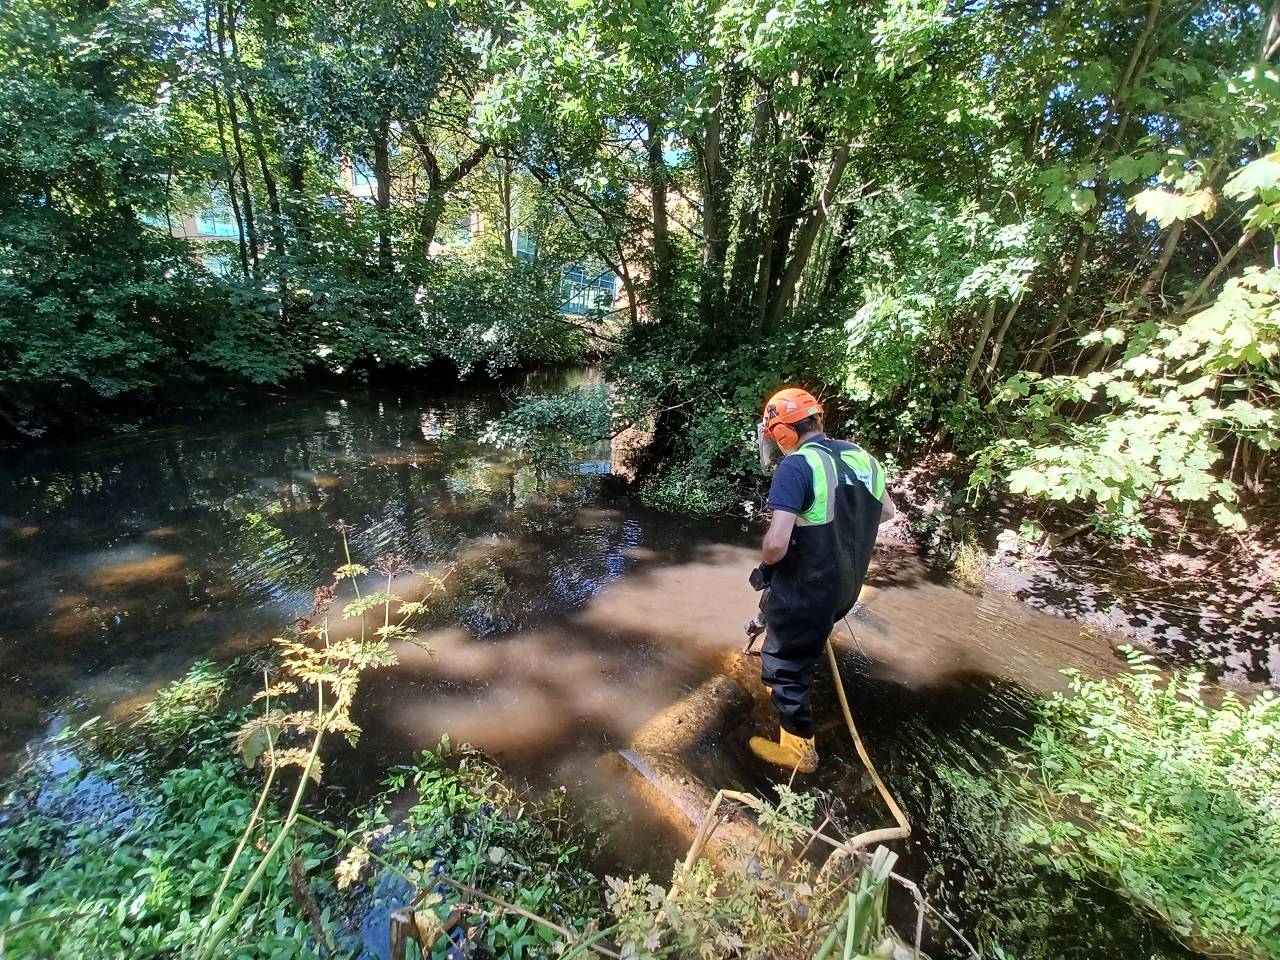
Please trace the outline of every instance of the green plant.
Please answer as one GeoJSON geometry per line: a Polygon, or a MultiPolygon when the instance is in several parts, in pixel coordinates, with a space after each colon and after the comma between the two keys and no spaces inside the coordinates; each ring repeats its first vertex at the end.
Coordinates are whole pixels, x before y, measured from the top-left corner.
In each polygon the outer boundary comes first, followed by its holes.
{"type": "Polygon", "coordinates": [[[609,439],[613,433],[612,396],[607,383],[597,382],[552,394],[522,396],[500,417],[488,423],[480,438],[482,442],[492,443],[500,449],[512,448],[520,452],[539,470],[567,467],[574,452],[609,439]]]}
{"type": "Polygon", "coordinates": [[[184,677],[158,690],[153,698],[145,704],[133,726],[154,746],[165,750],[175,748],[188,739],[196,727],[208,722],[209,717],[213,715],[227,691],[228,683],[226,672],[211,661],[204,660],[193,664],[184,677]]]}
{"type": "Polygon", "coordinates": [[[968,527],[957,547],[953,563],[953,574],[960,583],[971,589],[981,588],[989,561],[986,552],[978,541],[973,529],[968,527]]]}
{"type": "Polygon", "coordinates": [[[1268,690],[1247,702],[1231,691],[1223,693],[1218,707],[1206,703],[1202,674],[1164,676],[1145,656],[1129,650],[1131,670],[1115,680],[1090,680],[1071,674],[1072,696],[1057,695],[1045,704],[1020,769],[1027,778],[1017,797],[1032,819],[1021,831],[1024,841],[1038,845],[1045,859],[1076,877],[1102,876],[1165,923],[1190,945],[1208,952],[1280,957],[1280,813],[1274,800],[1280,791],[1280,752],[1276,749],[1280,720],[1280,700],[1268,690]]]}
{"type": "MultiPolygon", "coordinates": [[[[314,836],[324,825],[301,814],[308,785],[321,779],[321,746],[327,733],[339,732],[354,744],[359,734],[350,713],[363,671],[395,662],[388,642],[415,639],[405,622],[425,610],[424,602],[402,600],[390,591],[394,577],[408,567],[394,554],[378,560],[374,568],[386,579],[385,589],[365,595],[355,581],[370,571],[351,560],[344,524],[340,525],[347,562],[335,572],[334,584],[317,589],[312,611],[298,620],[298,633],[275,641],[283,652],[276,675],[258,696],[266,702],[261,714],[215,714],[227,682],[223,674],[204,661],[156,695],[132,728],[97,739],[118,749],[116,758],[45,788],[33,769],[35,801],[9,800],[9,827],[0,840],[0,939],[41,956],[144,956],[176,952],[206,960],[228,956],[291,957],[327,953],[334,925],[328,913],[319,908],[305,875],[328,857],[314,836]],[[342,619],[356,621],[342,636],[330,622],[329,611],[344,580],[351,580],[355,597],[342,608],[342,619]],[[225,747],[232,738],[246,767],[266,770],[255,799],[225,747]],[[170,759],[181,741],[184,757],[206,755],[199,763],[165,771],[153,785],[148,771],[170,759]],[[279,773],[289,765],[301,770],[296,784],[281,805],[272,790],[279,773]],[[281,700],[301,693],[303,683],[315,691],[315,709],[287,708],[281,700]]],[[[88,748],[91,723],[74,731],[75,742],[88,748]]]]}
{"type": "Polygon", "coordinates": [[[414,766],[395,770],[386,782],[387,797],[347,838],[353,845],[336,870],[339,889],[355,886],[381,866],[381,875],[370,881],[365,897],[381,901],[394,900],[412,905],[421,921],[417,930],[428,930],[423,951],[440,957],[453,941],[464,937],[486,956],[519,958],[545,956],[550,944],[565,939],[556,929],[583,931],[603,917],[602,883],[591,875],[589,863],[598,851],[585,839],[590,833],[575,823],[561,837],[560,793],[542,805],[524,800],[504,784],[496,767],[476,752],[464,748],[455,752],[445,737],[437,751],[424,751],[414,766]],[[390,806],[408,789],[415,800],[407,812],[390,819],[390,806]],[[401,880],[406,886],[388,890],[387,880],[401,880]],[[505,898],[499,907],[485,896],[505,898]],[[546,814],[559,809],[555,823],[546,814]]]}
{"type": "MultiPolygon", "coordinates": [[[[168,771],[156,771],[155,756],[132,751],[107,760],[99,748],[131,742],[138,730],[101,731],[92,723],[69,729],[35,757],[2,807],[5,827],[0,833],[0,941],[13,955],[47,958],[124,958],[189,954],[204,931],[204,919],[230,852],[237,844],[255,799],[242,767],[225,753],[229,735],[240,715],[196,714],[184,696],[180,720],[186,732],[184,758],[209,756],[168,771]],[[55,750],[62,769],[75,756],[70,772],[50,776],[55,750]]],[[[256,956],[275,959],[323,956],[311,922],[297,913],[291,896],[290,863],[297,860],[304,872],[313,870],[330,855],[313,830],[305,829],[294,834],[291,861],[280,861],[263,877],[258,896],[243,914],[239,941],[216,955],[243,955],[242,943],[252,942],[256,956]]],[[[168,689],[167,704],[173,705],[175,692],[208,686],[217,675],[204,663],[168,689]]],[[[262,841],[272,843],[280,826],[274,803],[263,807],[262,841]]],[[[249,882],[252,863],[235,863],[229,882],[234,887],[249,882]]],[[[149,743],[162,707],[148,712],[144,743],[149,743]]],[[[318,916],[323,931],[333,930],[327,910],[318,916]]]]}
{"type": "MultiPolygon", "coordinates": [[[[351,718],[351,708],[363,672],[397,662],[388,641],[413,637],[405,622],[425,609],[424,602],[403,600],[390,591],[394,577],[408,568],[402,558],[389,554],[374,565],[386,579],[386,590],[363,595],[355,579],[368,573],[370,569],[351,560],[346,524],[338,525],[347,562],[336,570],[334,584],[317,590],[312,610],[298,621],[299,637],[276,639],[284,652],[279,673],[258,696],[265,700],[264,712],[245,723],[236,734],[237,747],[248,765],[262,761],[267,773],[257,803],[225,868],[222,880],[210,903],[196,952],[200,960],[212,959],[243,914],[263,877],[280,856],[299,822],[301,804],[309,783],[321,779],[320,749],[327,732],[340,732],[354,747],[361,732],[351,718]],[[287,811],[271,839],[259,837],[260,858],[248,879],[239,885],[234,899],[224,908],[223,896],[228,890],[250,842],[269,823],[263,815],[277,773],[290,765],[302,770],[287,811]],[[343,607],[342,620],[356,619],[358,627],[345,637],[334,637],[327,614],[342,580],[351,581],[356,598],[343,607]],[[284,710],[271,701],[299,693],[299,681],[315,690],[316,709],[284,710]],[[391,605],[398,606],[398,619],[392,624],[391,605]],[[372,626],[380,609],[383,615],[382,626],[372,626]]],[[[433,588],[440,582],[428,579],[433,588]]]]}
{"type": "Polygon", "coordinates": [[[697,462],[688,462],[671,467],[643,484],[640,494],[642,502],[659,510],[703,516],[724,513],[737,504],[738,497],[734,488],[724,476],[709,476],[699,470],[697,462]]]}

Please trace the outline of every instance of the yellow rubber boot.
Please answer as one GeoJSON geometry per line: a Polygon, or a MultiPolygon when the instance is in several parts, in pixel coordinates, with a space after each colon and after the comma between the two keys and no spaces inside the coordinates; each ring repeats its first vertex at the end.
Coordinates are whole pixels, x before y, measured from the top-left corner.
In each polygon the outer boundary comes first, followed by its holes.
{"type": "Polygon", "coordinates": [[[816,769],[818,760],[813,738],[801,738],[781,728],[779,742],[753,736],[749,742],[750,749],[762,760],[790,769],[795,769],[802,773],[813,773],[816,769]]]}

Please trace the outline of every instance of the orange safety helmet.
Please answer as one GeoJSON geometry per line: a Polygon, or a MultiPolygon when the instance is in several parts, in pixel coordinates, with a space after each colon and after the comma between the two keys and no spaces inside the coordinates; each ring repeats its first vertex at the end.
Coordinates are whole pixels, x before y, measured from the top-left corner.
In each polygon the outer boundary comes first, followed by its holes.
{"type": "Polygon", "coordinates": [[[817,399],[809,392],[801,388],[786,388],[774,394],[766,403],[762,421],[764,436],[771,439],[781,447],[790,448],[796,446],[799,441],[799,437],[792,425],[813,416],[824,414],[824,409],[817,399]]]}

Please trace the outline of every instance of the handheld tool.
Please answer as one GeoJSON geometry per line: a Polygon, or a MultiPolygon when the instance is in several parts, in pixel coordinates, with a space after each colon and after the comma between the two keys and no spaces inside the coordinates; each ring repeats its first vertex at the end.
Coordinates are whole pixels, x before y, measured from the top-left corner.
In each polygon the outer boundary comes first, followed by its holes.
{"type": "Polygon", "coordinates": [[[766,602],[770,591],[767,586],[762,592],[758,612],[754,618],[746,625],[744,629],[748,639],[742,650],[742,655],[759,655],[752,650],[757,638],[765,631],[767,626],[764,612],[766,602]]]}

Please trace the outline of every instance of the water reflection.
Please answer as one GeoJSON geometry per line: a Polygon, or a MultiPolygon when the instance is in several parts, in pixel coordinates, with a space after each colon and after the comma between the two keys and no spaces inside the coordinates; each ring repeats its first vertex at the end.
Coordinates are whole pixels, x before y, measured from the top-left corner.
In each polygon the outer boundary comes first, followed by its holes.
{"type": "MultiPolygon", "coordinates": [[[[366,391],[344,396],[329,394],[200,416],[137,434],[90,443],[51,445],[0,465],[0,602],[7,612],[0,629],[0,701],[5,702],[0,750],[9,759],[39,730],[50,709],[69,696],[106,713],[173,678],[201,656],[227,659],[251,649],[277,633],[343,559],[334,522],[352,523],[352,551],[366,560],[393,550],[419,567],[463,566],[471,592],[453,598],[443,615],[481,636],[517,629],[531,620],[583,604],[608,578],[622,574],[623,536],[614,527],[575,531],[573,513],[597,495],[599,451],[583,453],[590,471],[555,477],[476,439],[504,402],[496,389],[412,397],[366,391]]],[[[523,389],[562,387],[562,373],[534,377],[523,389]]]]}

